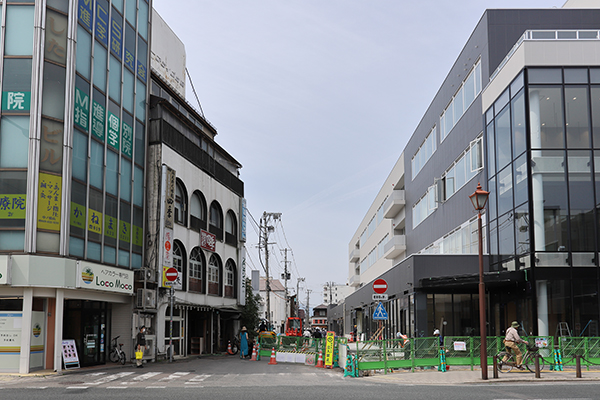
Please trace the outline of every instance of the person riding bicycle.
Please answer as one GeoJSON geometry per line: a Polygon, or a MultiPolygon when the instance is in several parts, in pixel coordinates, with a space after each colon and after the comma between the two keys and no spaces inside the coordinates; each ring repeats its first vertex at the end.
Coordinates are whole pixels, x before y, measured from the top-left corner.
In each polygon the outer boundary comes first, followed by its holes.
{"type": "MultiPolygon", "coordinates": [[[[517,330],[520,326],[516,320],[511,323],[511,327],[507,328],[506,335],[504,340],[504,344],[508,353],[514,352],[516,359],[516,367],[522,370],[522,353],[517,345],[520,343],[524,343],[528,344],[528,342],[522,339],[519,335],[517,330]]],[[[508,356],[505,356],[501,362],[505,362],[508,360],[508,356]]]]}

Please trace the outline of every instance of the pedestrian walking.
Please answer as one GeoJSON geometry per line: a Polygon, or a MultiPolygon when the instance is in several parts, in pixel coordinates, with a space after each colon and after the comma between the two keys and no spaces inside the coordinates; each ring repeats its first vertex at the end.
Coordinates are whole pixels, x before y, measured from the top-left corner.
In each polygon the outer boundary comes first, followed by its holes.
{"type": "Polygon", "coordinates": [[[247,357],[248,357],[248,338],[247,327],[243,326],[240,333],[240,358],[243,359],[247,357]]]}
{"type": "MultiPolygon", "coordinates": [[[[146,342],[145,337],[146,327],[142,326],[139,331],[136,337],[136,346],[137,352],[144,352],[144,351],[146,347],[146,342]]],[[[136,364],[137,368],[143,368],[143,362],[142,358],[138,358],[136,355],[136,364]]]]}

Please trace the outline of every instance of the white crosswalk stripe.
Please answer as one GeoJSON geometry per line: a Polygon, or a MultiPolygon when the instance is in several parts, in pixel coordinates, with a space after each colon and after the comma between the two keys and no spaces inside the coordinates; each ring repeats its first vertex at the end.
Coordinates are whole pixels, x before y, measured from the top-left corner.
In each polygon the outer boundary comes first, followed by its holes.
{"type": "Polygon", "coordinates": [[[211,375],[201,374],[203,375],[196,375],[184,383],[187,385],[195,385],[203,383],[207,378],[211,377],[211,375]]]}
{"type": "Polygon", "coordinates": [[[166,377],[160,379],[159,382],[163,382],[167,381],[169,382],[187,375],[191,372],[176,372],[166,377]]]}
{"type": "Polygon", "coordinates": [[[161,374],[161,372],[149,372],[144,374],[133,377],[131,381],[121,382],[122,385],[133,385],[138,383],[143,382],[151,378],[161,374]]]}
{"type": "Polygon", "coordinates": [[[134,372],[122,372],[116,374],[105,376],[96,380],[92,382],[87,382],[83,384],[85,385],[100,385],[106,383],[134,374],[134,372]]]}

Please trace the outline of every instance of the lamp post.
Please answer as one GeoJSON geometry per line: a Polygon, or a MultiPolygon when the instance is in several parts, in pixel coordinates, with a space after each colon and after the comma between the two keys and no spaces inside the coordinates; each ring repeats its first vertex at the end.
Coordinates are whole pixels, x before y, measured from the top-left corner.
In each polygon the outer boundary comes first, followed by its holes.
{"type": "Polygon", "coordinates": [[[482,212],[488,200],[489,192],[483,190],[479,182],[476,191],[471,195],[469,197],[475,209],[478,213],[479,252],[479,308],[480,330],[480,338],[481,342],[480,351],[480,355],[482,375],[483,380],[488,380],[487,361],[486,325],[485,294],[485,289],[483,277],[483,254],[482,231],[482,212]]]}

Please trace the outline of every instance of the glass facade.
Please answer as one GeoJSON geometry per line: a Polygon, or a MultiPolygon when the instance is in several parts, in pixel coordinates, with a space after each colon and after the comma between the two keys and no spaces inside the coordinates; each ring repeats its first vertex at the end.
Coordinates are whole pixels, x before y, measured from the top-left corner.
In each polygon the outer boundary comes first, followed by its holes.
{"type": "Polygon", "coordinates": [[[0,251],[10,252],[37,251],[71,256],[131,268],[140,268],[142,264],[144,217],[144,165],[146,146],[146,87],[148,60],[149,5],[146,0],[107,1],[50,0],[21,3],[4,2],[0,4],[0,13],[6,15],[6,29],[3,37],[2,100],[0,123],[0,251]],[[34,22],[37,15],[45,17],[41,36],[44,43],[43,54],[36,54],[33,48],[34,22]],[[27,181],[36,182],[34,191],[27,197],[27,181]],[[31,243],[24,241],[28,230],[36,233],[31,243]],[[40,146],[32,153],[30,142],[40,146]],[[71,40],[76,44],[72,48],[67,44],[71,40]],[[36,81],[42,87],[31,87],[36,81]]]}
{"type": "Polygon", "coordinates": [[[576,335],[598,335],[599,308],[597,302],[587,299],[598,291],[599,212],[597,204],[600,187],[597,171],[600,166],[600,159],[597,155],[600,148],[600,70],[592,68],[528,68],[521,73],[485,114],[487,159],[488,165],[490,264],[490,271],[525,271],[525,277],[535,277],[535,286],[522,281],[523,288],[513,317],[527,321],[526,329],[533,329],[535,314],[541,334],[553,334],[552,329],[560,322],[567,322],[576,335]],[[537,312],[533,313],[530,303],[535,297],[537,312]],[[580,310],[589,306],[585,313],[580,310]]]}

